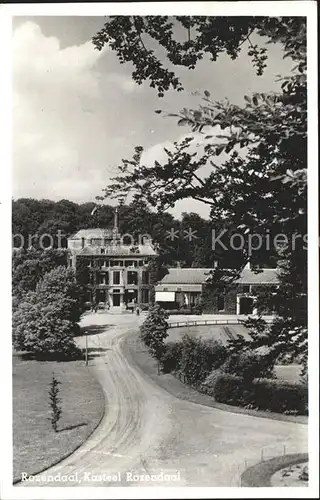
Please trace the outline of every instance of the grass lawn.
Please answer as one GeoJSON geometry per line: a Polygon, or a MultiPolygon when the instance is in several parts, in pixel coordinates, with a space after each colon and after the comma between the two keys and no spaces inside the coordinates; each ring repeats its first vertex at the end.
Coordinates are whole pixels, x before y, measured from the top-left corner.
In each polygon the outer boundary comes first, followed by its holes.
{"type": "Polygon", "coordinates": [[[274,370],[276,376],[279,380],[283,380],[284,382],[295,383],[300,383],[300,376],[301,366],[298,364],[292,364],[288,365],[276,365],[274,370]]]}
{"type": "MultiPolygon", "coordinates": [[[[228,337],[225,330],[226,327],[223,325],[206,325],[201,326],[177,327],[168,329],[169,336],[166,338],[166,342],[176,342],[180,340],[185,333],[193,337],[201,337],[204,339],[214,339],[224,344],[227,344],[228,337]]],[[[226,325],[228,329],[233,336],[242,335],[247,339],[249,338],[246,328],[242,325],[226,325]]]]}
{"type": "Polygon", "coordinates": [[[32,360],[23,360],[18,356],[13,356],[13,472],[14,480],[21,478],[21,472],[33,474],[48,467],[73,451],[88,437],[98,424],[103,416],[105,405],[104,396],[100,386],[84,363],[83,361],[61,362],[43,362],[32,360]],[[61,382],[59,395],[62,400],[62,416],[58,425],[59,433],[54,432],[48,419],[50,412],[48,392],[53,371],[57,380],[61,382]]]}

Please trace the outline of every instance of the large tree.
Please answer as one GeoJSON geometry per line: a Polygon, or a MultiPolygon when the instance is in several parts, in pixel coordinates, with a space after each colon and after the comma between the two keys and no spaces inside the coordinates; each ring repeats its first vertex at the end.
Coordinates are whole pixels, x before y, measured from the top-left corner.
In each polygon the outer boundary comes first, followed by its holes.
{"type": "Polygon", "coordinates": [[[73,337],[78,331],[78,323],[82,311],[81,306],[81,290],[75,279],[74,270],[63,266],[59,266],[44,275],[37,285],[35,290],[26,293],[13,314],[13,344],[16,349],[33,353],[42,356],[52,355],[59,356],[67,356],[80,354],[74,343],[73,337]]]}
{"type": "MultiPolygon", "coordinates": [[[[183,66],[193,70],[199,60],[209,56],[213,62],[223,53],[227,53],[233,60],[245,48],[261,78],[267,62],[267,44],[276,43],[282,45],[284,58],[291,58],[293,67],[289,75],[277,76],[281,86],[279,91],[246,95],[242,106],[232,104],[227,100],[218,103],[208,90],[204,91],[201,105],[193,109],[165,112],[166,116],[176,117],[178,125],[188,127],[191,135],[165,151],[168,159],[161,163],[156,161],[151,166],[142,164],[143,147],[137,146],[132,160],[124,159],[119,167],[119,173],[105,191],[106,196],[124,196],[130,190],[138,197],[161,210],[174,206],[176,201],[187,198],[198,200],[211,206],[211,221],[225,226],[230,240],[235,231],[243,238],[240,252],[243,265],[249,258],[257,267],[263,264],[273,248],[278,253],[279,237],[275,244],[274,236],[285,234],[280,240],[286,245],[284,261],[280,264],[280,282],[278,290],[269,297],[281,317],[273,327],[264,326],[263,342],[271,345],[280,330],[283,341],[280,350],[302,355],[306,364],[306,275],[307,269],[305,245],[301,243],[306,234],[306,194],[307,140],[306,19],[302,17],[214,17],[119,16],[108,19],[102,30],[93,37],[94,46],[100,50],[107,43],[111,49],[116,51],[121,63],[130,62],[135,66],[131,77],[139,84],[148,80],[151,87],[156,88],[160,98],[168,88],[183,91],[183,84],[173,70],[175,66],[183,66]],[[155,45],[160,46],[166,57],[159,59],[155,45]],[[257,234],[261,238],[260,251],[252,252],[259,240],[257,234]],[[212,167],[207,175],[203,175],[203,167],[208,165],[212,167]],[[294,262],[300,264],[293,274],[294,262]],[[184,31],[186,38],[181,42],[184,31]]],[[[155,113],[164,113],[160,108],[155,113]]]]}

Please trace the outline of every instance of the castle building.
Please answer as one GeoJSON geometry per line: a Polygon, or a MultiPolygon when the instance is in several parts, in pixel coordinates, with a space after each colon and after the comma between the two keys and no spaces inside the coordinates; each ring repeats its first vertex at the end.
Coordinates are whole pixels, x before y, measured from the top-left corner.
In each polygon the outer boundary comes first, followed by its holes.
{"type": "Polygon", "coordinates": [[[118,212],[116,208],[114,218],[114,225],[113,229],[96,228],[92,229],[83,229],[68,238],[69,260],[69,265],[77,270],[81,267],[88,271],[87,296],[88,304],[99,304],[100,308],[110,308],[114,310],[124,310],[137,305],[148,305],[151,299],[151,293],[153,286],[148,266],[151,258],[156,256],[156,252],[150,240],[144,239],[135,244],[130,235],[121,236],[118,229],[118,212]]]}

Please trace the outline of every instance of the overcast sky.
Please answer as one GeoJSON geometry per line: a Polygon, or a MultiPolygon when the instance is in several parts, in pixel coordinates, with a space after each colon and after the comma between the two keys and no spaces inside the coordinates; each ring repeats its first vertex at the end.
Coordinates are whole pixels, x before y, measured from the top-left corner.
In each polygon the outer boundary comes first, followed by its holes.
{"type": "MultiPolygon", "coordinates": [[[[149,88],[148,83],[139,86],[131,80],[131,66],[120,64],[115,53],[105,48],[101,53],[94,49],[90,37],[103,26],[104,18],[92,17],[22,17],[14,19],[13,68],[13,198],[25,197],[44,198],[55,200],[66,198],[78,202],[95,201],[95,196],[99,195],[123,158],[131,158],[134,146],[141,145],[146,149],[145,161],[149,162],[161,155],[162,147],[188,133],[188,129],[179,128],[173,118],[164,118],[153,111],[160,108],[175,112],[186,106],[195,106],[198,100],[190,94],[196,90],[209,90],[213,98],[218,100],[227,97],[234,103],[242,104],[244,94],[256,91],[278,90],[278,84],[274,83],[277,73],[287,74],[291,66],[290,60],[282,60],[281,46],[270,45],[268,67],[263,77],[257,77],[251,63],[244,52],[236,61],[232,61],[226,56],[221,56],[215,64],[205,60],[200,63],[195,71],[177,70],[177,74],[181,76],[186,91],[178,93],[173,91],[166,93],[164,98],[159,99],[155,90],[149,88]]],[[[183,211],[196,211],[203,215],[207,214],[207,207],[189,199],[178,204],[173,212],[177,215],[183,211]]]]}

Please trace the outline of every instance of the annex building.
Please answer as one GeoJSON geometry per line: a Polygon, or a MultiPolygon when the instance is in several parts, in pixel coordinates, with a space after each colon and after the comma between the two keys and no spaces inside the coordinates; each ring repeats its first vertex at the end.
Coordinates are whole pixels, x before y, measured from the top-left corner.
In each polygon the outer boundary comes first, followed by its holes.
{"type": "MultiPolygon", "coordinates": [[[[257,295],[265,290],[265,287],[276,287],[278,283],[278,269],[262,269],[258,274],[252,271],[249,264],[242,271],[240,277],[226,293],[221,292],[212,295],[212,299],[203,312],[218,314],[230,314],[243,315],[254,314],[257,312],[255,308],[255,300],[257,295]]],[[[209,277],[210,269],[198,268],[170,268],[168,274],[155,286],[155,300],[166,309],[172,309],[191,308],[200,303],[202,295],[205,291],[206,283],[209,277]]]]}

